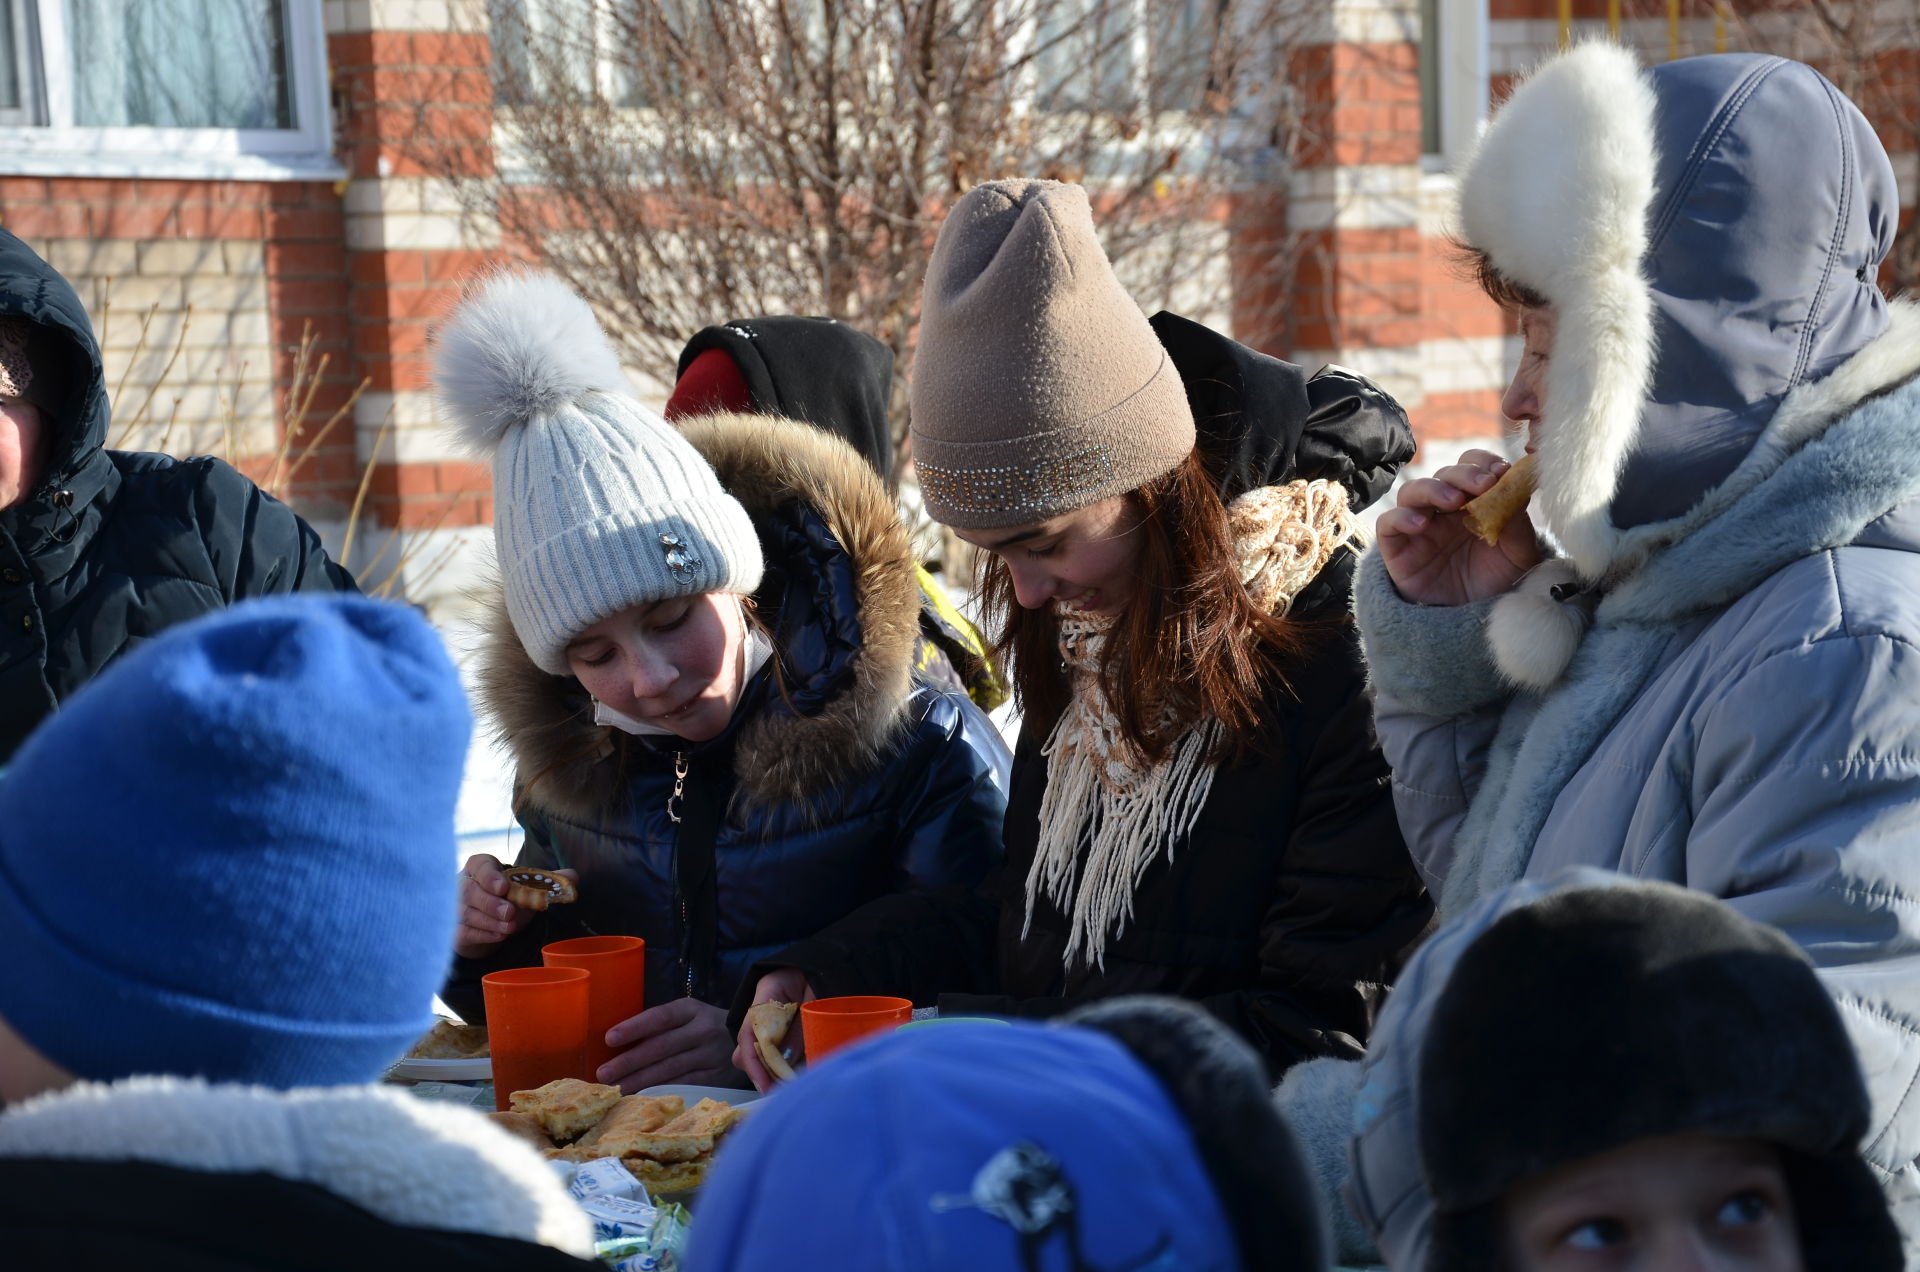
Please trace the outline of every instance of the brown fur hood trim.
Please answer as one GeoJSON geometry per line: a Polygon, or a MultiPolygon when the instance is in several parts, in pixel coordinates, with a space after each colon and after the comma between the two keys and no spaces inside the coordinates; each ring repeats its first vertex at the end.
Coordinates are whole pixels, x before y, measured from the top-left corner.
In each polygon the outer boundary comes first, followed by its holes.
{"type": "MultiPolygon", "coordinates": [[[[714,468],[722,485],[753,514],[799,498],[819,512],[857,568],[862,642],[849,688],[817,715],[799,718],[779,709],[765,711],[743,728],[734,752],[739,796],[749,804],[804,802],[810,793],[873,767],[893,743],[905,720],[921,601],[907,535],[877,475],[847,443],[807,425],[768,417],[721,414],[682,422],[682,431],[714,468]]],[[[592,723],[592,701],[573,677],[547,675],[532,663],[511,628],[498,583],[489,588],[487,629],[480,655],[479,687],[483,707],[516,758],[520,781],[538,783],[526,796],[563,816],[588,822],[620,809],[627,789],[627,757],[635,749],[624,735],[592,723]]]]}

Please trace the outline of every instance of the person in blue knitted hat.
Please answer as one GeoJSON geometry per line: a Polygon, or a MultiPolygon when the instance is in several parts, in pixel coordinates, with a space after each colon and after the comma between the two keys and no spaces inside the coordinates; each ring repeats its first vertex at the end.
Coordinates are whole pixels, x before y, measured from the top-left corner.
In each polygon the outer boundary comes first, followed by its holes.
{"type": "Polygon", "coordinates": [[[741,1272],[773,1266],[871,1272],[907,1267],[929,1272],[1232,1272],[1247,1269],[1323,1272],[1329,1265],[1317,1194],[1291,1133],[1273,1109],[1259,1057],[1223,1025],[1180,1000],[1142,996],[1110,999],[1070,1016],[1066,1025],[945,1023],[864,1042],[813,1066],[754,1112],[730,1137],[704,1190],[687,1260],[688,1272],[741,1272]]]}
{"type": "Polygon", "coordinates": [[[463,689],[437,634],[409,608],[355,597],[297,597],[246,603],[171,630],[116,664],[31,735],[0,779],[0,1226],[0,1246],[29,1266],[99,1266],[131,1257],[155,1267],[236,1266],[297,1236],[316,1266],[341,1266],[377,1247],[414,1266],[565,1267],[592,1250],[586,1222],[539,1160],[475,1113],[368,1086],[432,1024],[432,997],[446,971],[456,912],[454,813],[472,724],[463,689]]]}

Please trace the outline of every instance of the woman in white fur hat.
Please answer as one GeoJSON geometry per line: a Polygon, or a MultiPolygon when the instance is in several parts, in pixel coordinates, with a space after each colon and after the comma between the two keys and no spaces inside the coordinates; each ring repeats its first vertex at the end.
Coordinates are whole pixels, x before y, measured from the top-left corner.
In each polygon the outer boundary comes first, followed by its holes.
{"type": "Polygon", "coordinates": [[[446,997],[464,1014],[480,1013],[479,977],[496,968],[539,963],[543,943],[588,932],[645,937],[648,1009],[613,1029],[600,1079],[632,1090],[669,1081],[737,1083],[724,1009],[752,960],[891,892],[976,884],[999,857],[1007,755],[994,727],[964,696],[913,677],[919,594],[906,535],[877,476],[848,445],[802,423],[724,413],[671,426],[631,397],[615,355],[584,302],[550,276],[505,274],[464,302],[438,339],[435,373],[442,400],[469,446],[492,459],[500,582],[493,635],[483,654],[481,698],[517,759],[517,813],[527,833],[519,862],[578,874],[579,902],[534,914],[511,905],[499,862],[481,855],[467,862],[457,967],[446,997]]]}
{"type": "MultiPolygon", "coordinates": [[[[1505,471],[1505,459],[1481,450],[1402,490],[1360,571],[1355,596],[1406,840],[1451,918],[1511,884],[1589,865],[1708,891],[1801,944],[1837,1001],[1862,1060],[1874,1109],[1863,1152],[1893,1196],[1913,1264],[1920,1247],[1920,693],[1920,317],[1877,287],[1901,209],[1892,165],[1866,118],[1814,69],[1782,58],[1731,53],[1642,68],[1628,51],[1593,43],[1548,61],[1502,105],[1460,181],[1460,230],[1493,294],[1518,310],[1526,350],[1503,405],[1537,458],[1543,540],[1522,516],[1491,546],[1465,532],[1460,508],[1505,471]]],[[[1381,1241],[1405,1247],[1422,1208],[1397,1202],[1381,1241]]],[[[1339,1078],[1302,1070],[1282,1093],[1298,1107],[1339,1078]]],[[[1408,1105],[1373,1088],[1353,1126],[1408,1105]]],[[[1342,1136],[1318,1155],[1335,1175],[1349,1158],[1342,1136]]]]}
{"type": "Polygon", "coordinates": [[[1148,320],[1121,285],[1099,244],[1085,190],[1051,181],[997,181],[970,191],[948,215],[929,267],[912,388],[914,458],[929,514],[990,554],[984,591],[1024,714],[1009,803],[1006,867],[974,898],[892,898],[764,963],[759,996],[894,991],[951,1011],[1047,1016],[1088,1000],[1149,991],[1195,999],[1233,1026],[1276,1072],[1308,1056],[1357,1054],[1399,961],[1428,925],[1430,904],[1399,840],[1346,601],[1357,535],[1353,513],[1384,493],[1413,446],[1403,411],[1369,381],[1333,367],[1313,376],[1169,313],[1148,320]]]}

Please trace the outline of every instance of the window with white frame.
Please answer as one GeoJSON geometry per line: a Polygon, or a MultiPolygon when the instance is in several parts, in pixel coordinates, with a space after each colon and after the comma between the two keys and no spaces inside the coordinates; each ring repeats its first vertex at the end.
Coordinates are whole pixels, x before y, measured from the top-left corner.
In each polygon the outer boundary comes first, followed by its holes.
{"type": "Polygon", "coordinates": [[[219,175],[311,177],[336,173],[326,95],[324,34],[319,0],[0,0],[0,171],[104,175],[219,175]]]}

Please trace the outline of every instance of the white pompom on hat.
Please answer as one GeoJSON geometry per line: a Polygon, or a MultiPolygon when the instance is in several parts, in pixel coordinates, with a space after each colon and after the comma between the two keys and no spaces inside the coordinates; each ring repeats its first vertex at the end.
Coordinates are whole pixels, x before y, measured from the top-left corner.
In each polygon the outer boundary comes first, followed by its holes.
{"type": "Polygon", "coordinates": [[[531,660],[549,674],[568,674],[565,648],[580,632],[614,613],[669,597],[713,592],[750,593],[760,584],[764,557],[745,508],[722,488],[711,467],[671,425],[632,397],[612,347],[587,304],[555,277],[511,271],[493,276],[464,301],[438,336],[434,359],[435,388],[462,445],[493,464],[495,538],[510,621],[531,660]]]}

